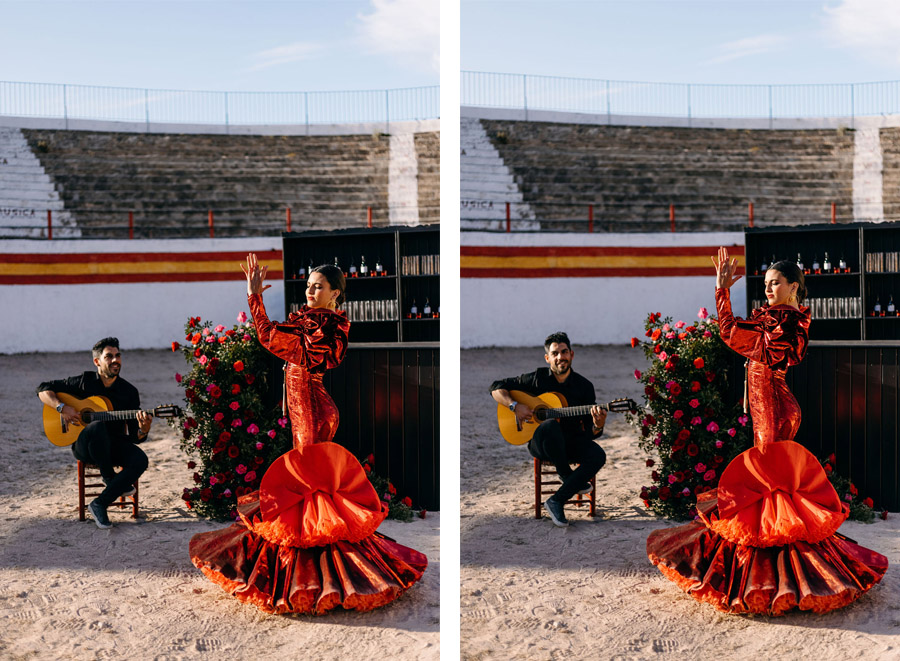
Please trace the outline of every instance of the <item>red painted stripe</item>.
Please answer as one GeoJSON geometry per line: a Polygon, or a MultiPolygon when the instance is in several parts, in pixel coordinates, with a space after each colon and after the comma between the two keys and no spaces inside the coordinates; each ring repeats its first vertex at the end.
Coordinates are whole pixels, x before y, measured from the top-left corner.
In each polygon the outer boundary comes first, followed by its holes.
{"type": "MultiPolygon", "coordinates": [[[[638,268],[574,268],[530,269],[478,268],[462,268],[460,274],[461,278],[546,278],[569,277],[659,277],[682,276],[714,276],[711,265],[709,268],[689,268],[677,267],[655,268],[642,267],[638,268]]],[[[743,268],[739,268],[738,274],[743,274],[743,268]]]]}
{"type": "MultiPolygon", "coordinates": [[[[0,254],[0,263],[33,263],[37,264],[68,263],[101,263],[126,261],[131,262],[211,261],[234,260],[242,261],[246,259],[248,251],[230,251],[226,252],[190,252],[182,253],[178,252],[160,253],[67,253],[45,254],[0,254]]],[[[257,256],[262,259],[282,259],[282,250],[256,251],[257,256]]]]}
{"type": "MultiPolygon", "coordinates": [[[[0,285],[54,284],[58,285],[128,283],[225,281],[244,281],[245,277],[240,273],[208,272],[210,273],[176,273],[154,274],[115,274],[93,275],[89,274],[69,276],[37,275],[0,276],[0,285]]],[[[272,279],[279,279],[283,278],[283,272],[270,270],[267,275],[272,279]]]]}
{"type": "MultiPolygon", "coordinates": [[[[610,256],[633,255],[658,256],[703,256],[716,254],[719,246],[644,247],[612,246],[605,247],[591,246],[461,246],[461,256],[489,256],[500,257],[523,256],[610,256]]],[[[744,255],[744,247],[739,245],[727,246],[732,255],[744,255]]]]}

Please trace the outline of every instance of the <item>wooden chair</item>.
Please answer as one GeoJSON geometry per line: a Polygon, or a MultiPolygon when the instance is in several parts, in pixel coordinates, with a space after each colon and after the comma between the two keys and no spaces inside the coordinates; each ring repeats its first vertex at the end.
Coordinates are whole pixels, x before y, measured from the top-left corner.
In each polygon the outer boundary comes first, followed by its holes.
{"type": "MultiPolygon", "coordinates": [[[[101,494],[106,485],[102,481],[98,466],[78,460],[77,463],[79,499],[79,521],[85,521],[86,501],[92,500],[101,494]]],[[[122,508],[132,506],[132,518],[138,518],[139,504],[139,485],[137,479],[134,483],[135,493],[131,496],[121,496],[118,500],[110,505],[122,508]]]]}
{"type": "MultiPolygon", "coordinates": [[[[557,473],[554,463],[534,458],[535,513],[536,520],[542,518],[544,496],[554,494],[562,482],[557,473]]],[[[591,490],[589,494],[577,494],[565,504],[576,507],[588,507],[588,516],[594,517],[596,506],[596,476],[592,476],[590,480],[591,490]]]]}

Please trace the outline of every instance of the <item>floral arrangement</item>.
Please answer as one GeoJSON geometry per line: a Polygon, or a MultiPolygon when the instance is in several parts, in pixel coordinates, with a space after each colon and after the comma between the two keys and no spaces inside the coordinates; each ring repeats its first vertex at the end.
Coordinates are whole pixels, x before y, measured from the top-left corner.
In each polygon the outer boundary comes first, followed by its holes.
{"type": "MultiPolygon", "coordinates": [[[[699,308],[697,323],[689,325],[682,321],[672,323],[671,316],[662,320],[659,312],[648,315],[645,325],[646,342],[632,337],[631,346],[641,348],[651,365],[644,371],[635,370],[634,377],[644,385],[644,398],[650,413],[627,414],[628,421],[640,431],[640,447],[652,457],[646,460],[647,466],[654,469],[651,473],[652,485],[641,487],[641,496],[646,506],[662,516],[682,520],[696,516],[696,496],[717,486],[721,471],[737,455],[752,445],[752,422],[742,409],[742,401],[728,406],[725,401],[730,350],[720,338],[718,324],[705,308],[699,308]]],[[[825,471],[838,494],[850,507],[850,519],[869,522],[874,519],[872,498],[858,499],[858,490],[851,482],[834,472],[835,458],[833,454],[821,462],[825,471]]],[[[887,518],[886,510],[880,517],[887,518]]]]}
{"type": "Polygon", "coordinates": [[[628,414],[628,419],[640,432],[639,445],[647,454],[658,456],[658,462],[652,458],[647,459],[647,466],[655,469],[651,473],[652,484],[641,488],[641,496],[646,506],[662,516],[680,520],[695,517],[696,496],[716,486],[722,469],[752,442],[752,429],[749,418],[742,410],[739,403],[728,405],[724,400],[727,386],[726,373],[730,351],[720,339],[718,326],[704,307],[698,313],[699,322],[689,325],[682,321],[673,323],[670,316],[662,320],[659,312],[648,315],[645,325],[646,342],[632,337],[631,346],[641,348],[651,365],[644,371],[635,370],[634,377],[644,385],[645,413],[628,414]]]}
{"type": "MultiPolygon", "coordinates": [[[[193,470],[193,485],[184,489],[182,497],[188,507],[202,516],[218,520],[236,519],[236,499],[259,488],[262,477],[272,462],[292,447],[290,420],[281,413],[280,403],[267,403],[270,356],[258,341],[255,328],[242,311],[237,317],[237,323],[230,328],[191,316],[185,325],[185,343],[172,342],[172,351],[182,351],[188,366],[187,374],[175,373],[175,380],[184,390],[186,406],[182,417],[170,419],[169,424],[181,428],[181,449],[190,457],[186,465],[193,470]]],[[[374,474],[368,461],[366,474],[389,507],[389,518],[412,519],[411,501],[407,498],[396,499],[396,490],[389,481],[374,474]]]]}

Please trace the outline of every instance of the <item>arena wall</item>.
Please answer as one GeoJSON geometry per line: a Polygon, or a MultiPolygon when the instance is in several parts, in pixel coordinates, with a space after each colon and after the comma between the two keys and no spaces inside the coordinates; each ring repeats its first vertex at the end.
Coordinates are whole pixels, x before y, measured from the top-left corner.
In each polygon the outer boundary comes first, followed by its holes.
{"type": "Polygon", "coordinates": [[[120,338],[123,350],[169,348],[172,341],[184,341],[183,327],[189,316],[198,316],[231,327],[240,311],[248,312],[245,280],[239,266],[249,252],[256,252],[269,267],[268,280],[272,286],[265,294],[269,314],[278,320],[285,317],[280,237],[267,238],[119,241],[34,241],[20,240],[4,241],[0,262],[0,308],[7,313],[7,331],[0,336],[0,353],[86,351],[100,338],[111,335],[120,338]]]}
{"type": "MultiPolygon", "coordinates": [[[[501,346],[539,346],[548,334],[560,330],[568,332],[573,344],[627,344],[632,336],[643,336],[643,324],[649,312],[657,312],[689,323],[697,319],[698,309],[704,307],[714,314],[714,272],[710,258],[720,246],[728,246],[743,267],[744,238],[741,232],[673,234],[603,234],[462,232],[461,237],[461,276],[460,291],[462,348],[501,346]]],[[[743,279],[732,288],[733,309],[737,315],[745,315],[746,290],[743,279]]]]}

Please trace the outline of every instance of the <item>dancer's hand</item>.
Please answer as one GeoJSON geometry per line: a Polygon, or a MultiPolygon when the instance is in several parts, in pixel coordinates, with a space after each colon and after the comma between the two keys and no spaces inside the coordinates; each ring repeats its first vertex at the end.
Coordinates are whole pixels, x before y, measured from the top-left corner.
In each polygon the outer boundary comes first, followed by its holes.
{"type": "Polygon", "coordinates": [[[738,268],[737,258],[729,258],[728,250],[724,247],[720,247],[718,251],[718,258],[710,256],[716,270],[716,285],[717,289],[728,289],[738,281],[743,276],[735,275],[738,268]]]}
{"type": "Polygon", "coordinates": [[[243,264],[240,265],[247,278],[247,289],[248,295],[257,294],[261,294],[272,285],[264,285],[267,272],[267,266],[260,267],[256,254],[250,253],[247,257],[247,268],[245,269],[243,264]]]}

